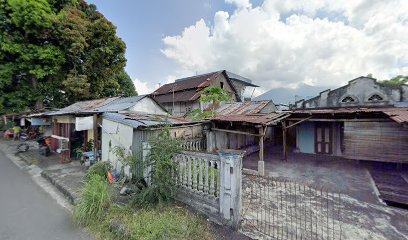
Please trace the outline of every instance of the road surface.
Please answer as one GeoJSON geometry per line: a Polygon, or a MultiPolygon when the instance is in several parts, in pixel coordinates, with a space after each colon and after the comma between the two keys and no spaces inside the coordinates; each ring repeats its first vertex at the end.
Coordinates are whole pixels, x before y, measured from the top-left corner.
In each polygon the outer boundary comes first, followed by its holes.
{"type": "Polygon", "coordinates": [[[47,193],[33,181],[30,175],[18,167],[0,151],[0,240],[54,240],[52,239],[64,240],[89,239],[89,237],[80,229],[75,226],[72,222],[70,213],[62,207],[47,193]]]}

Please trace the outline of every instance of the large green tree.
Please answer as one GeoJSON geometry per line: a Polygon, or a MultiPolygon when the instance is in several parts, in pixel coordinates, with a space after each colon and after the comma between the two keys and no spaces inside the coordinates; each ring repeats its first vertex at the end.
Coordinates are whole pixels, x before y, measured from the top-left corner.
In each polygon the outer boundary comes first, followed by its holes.
{"type": "MultiPolygon", "coordinates": [[[[16,112],[31,109],[42,109],[44,105],[54,107],[62,107],[75,101],[115,95],[121,93],[122,85],[131,84],[131,79],[117,78],[122,73],[126,62],[124,55],[126,48],[125,43],[116,36],[116,27],[97,11],[95,5],[88,5],[84,0],[0,0],[0,112],[16,112]]],[[[136,94],[126,85],[127,95],[136,94]]]]}

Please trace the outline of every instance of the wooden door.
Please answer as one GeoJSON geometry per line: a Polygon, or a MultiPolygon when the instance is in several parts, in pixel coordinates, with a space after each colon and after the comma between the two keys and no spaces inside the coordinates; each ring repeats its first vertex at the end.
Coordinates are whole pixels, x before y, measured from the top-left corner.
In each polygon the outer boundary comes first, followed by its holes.
{"type": "Polygon", "coordinates": [[[322,154],[332,154],[332,147],[333,141],[332,132],[332,127],[331,123],[316,123],[315,132],[315,153],[322,154]]]}

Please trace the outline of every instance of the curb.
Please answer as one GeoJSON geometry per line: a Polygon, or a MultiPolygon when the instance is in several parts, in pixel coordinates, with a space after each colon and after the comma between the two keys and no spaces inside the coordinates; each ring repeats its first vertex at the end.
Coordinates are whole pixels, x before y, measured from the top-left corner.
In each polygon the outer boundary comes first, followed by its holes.
{"type": "Polygon", "coordinates": [[[78,202],[78,199],[74,197],[72,193],[68,190],[66,188],[62,183],[61,185],[60,181],[56,180],[47,173],[47,171],[42,171],[41,174],[41,176],[47,180],[52,184],[68,199],[71,204],[75,206],[78,202]]]}

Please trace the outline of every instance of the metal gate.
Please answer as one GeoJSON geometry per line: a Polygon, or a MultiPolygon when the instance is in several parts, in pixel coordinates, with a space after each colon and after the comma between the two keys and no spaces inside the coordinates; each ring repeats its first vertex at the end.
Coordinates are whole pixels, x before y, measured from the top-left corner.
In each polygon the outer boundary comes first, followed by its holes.
{"type": "Polygon", "coordinates": [[[254,175],[243,174],[242,203],[241,232],[256,239],[342,239],[342,227],[339,219],[341,212],[341,198],[340,194],[331,193],[326,190],[279,178],[265,177],[254,175]]]}

